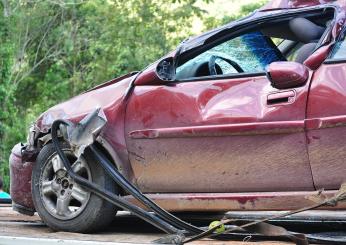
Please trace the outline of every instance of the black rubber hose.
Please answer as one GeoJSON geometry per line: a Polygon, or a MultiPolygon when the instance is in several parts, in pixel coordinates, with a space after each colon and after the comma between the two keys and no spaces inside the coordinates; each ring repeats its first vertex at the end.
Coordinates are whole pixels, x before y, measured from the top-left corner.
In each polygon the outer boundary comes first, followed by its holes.
{"type": "Polygon", "coordinates": [[[108,191],[78,175],[74,173],[68,160],[61,148],[57,133],[61,124],[68,125],[72,124],[68,121],[59,119],[53,122],[51,131],[53,144],[67,171],[70,176],[74,181],[93,193],[115,205],[125,210],[129,211],[138,217],[142,219],[168,234],[181,233],[182,231],[171,225],[165,221],[149,212],[146,211],[132,204],[120,197],[108,191]]]}
{"type": "Polygon", "coordinates": [[[156,214],[167,222],[175,226],[185,230],[193,234],[198,234],[205,231],[184,221],[180,219],[163,209],[147,197],[128,181],[123,176],[114,166],[104,155],[98,148],[91,144],[90,148],[95,158],[118,185],[128,192],[136,199],[144,205],[152,210],[156,214]]]}

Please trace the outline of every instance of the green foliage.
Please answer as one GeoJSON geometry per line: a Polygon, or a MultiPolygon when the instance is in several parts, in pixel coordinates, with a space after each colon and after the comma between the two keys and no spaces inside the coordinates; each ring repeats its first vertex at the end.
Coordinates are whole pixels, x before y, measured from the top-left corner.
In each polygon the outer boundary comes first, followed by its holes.
{"type": "Polygon", "coordinates": [[[229,15],[224,16],[221,18],[207,17],[209,18],[204,19],[204,25],[207,30],[210,29],[226,24],[230,22],[244,17],[248,15],[258,9],[262,7],[268,1],[264,0],[259,0],[254,3],[252,3],[241,6],[240,11],[236,13],[232,13],[229,15]]]}
{"type": "Polygon", "coordinates": [[[12,147],[18,142],[25,142],[27,129],[38,115],[50,107],[79,93],[84,90],[104,81],[134,70],[140,70],[174,48],[181,41],[190,35],[194,18],[201,18],[206,24],[206,28],[211,28],[246,14],[262,4],[258,3],[244,7],[239,14],[225,17],[221,20],[210,17],[206,17],[206,13],[195,4],[197,0],[172,0],[168,1],[154,0],[70,0],[56,1],[2,0],[0,4],[0,140],[0,176],[4,177],[5,187],[8,191],[8,158],[12,147]]]}
{"type": "Polygon", "coordinates": [[[134,70],[140,70],[172,49],[183,39],[190,34],[192,19],[204,12],[194,5],[195,0],[166,1],[152,0],[130,0],[126,1],[114,0],[97,0],[83,1],[79,0],[55,1],[3,0],[0,5],[0,73],[1,77],[0,88],[0,176],[3,176],[6,190],[8,190],[8,158],[12,147],[18,142],[25,142],[27,129],[38,115],[53,105],[73,96],[101,82],[134,70]]]}
{"type": "MultiPolygon", "coordinates": [[[[10,129],[14,122],[11,119],[11,114],[16,111],[13,105],[14,99],[13,94],[13,90],[9,78],[11,71],[12,62],[10,57],[13,57],[14,47],[11,42],[10,31],[10,19],[0,16],[0,82],[0,144],[0,174],[3,176],[5,188],[8,189],[9,174],[5,156],[3,153],[9,150],[8,147],[10,146],[7,144],[8,133],[13,134],[14,137],[18,135],[10,129]]],[[[0,11],[5,11],[0,6],[0,11]]]]}

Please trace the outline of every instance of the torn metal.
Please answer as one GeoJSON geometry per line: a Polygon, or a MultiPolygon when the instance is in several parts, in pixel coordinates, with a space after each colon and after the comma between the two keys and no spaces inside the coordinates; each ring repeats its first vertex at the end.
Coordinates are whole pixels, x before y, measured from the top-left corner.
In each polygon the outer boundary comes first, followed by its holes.
{"type": "Polygon", "coordinates": [[[97,137],[107,122],[107,119],[102,108],[98,108],[89,114],[78,123],[79,124],[73,125],[66,126],[61,125],[60,130],[65,139],[69,142],[72,149],[75,155],[79,158],[84,152],[85,148],[86,148],[94,143],[97,137]]]}

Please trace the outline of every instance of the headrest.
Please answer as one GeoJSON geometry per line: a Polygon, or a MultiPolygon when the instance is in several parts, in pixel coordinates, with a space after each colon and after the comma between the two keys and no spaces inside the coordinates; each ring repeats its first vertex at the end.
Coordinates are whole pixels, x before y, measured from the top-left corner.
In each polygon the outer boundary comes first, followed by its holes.
{"type": "Polygon", "coordinates": [[[317,25],[309,20],[304,18],[295,18],[289,21],[289,26],[292,32],[293,32],[300,42],[307,43],[316,42],[320,39],[323,34],[325,30],[325,28],[317,25]]]}
{"type": "Polygon", "coordinates": [[[314,51],[317,45],[317,43],[307,43],[309,44],[305,44],[298,50],[297,55],[295,59],[296,62],[303,64],[303,63],[314,51]]]}

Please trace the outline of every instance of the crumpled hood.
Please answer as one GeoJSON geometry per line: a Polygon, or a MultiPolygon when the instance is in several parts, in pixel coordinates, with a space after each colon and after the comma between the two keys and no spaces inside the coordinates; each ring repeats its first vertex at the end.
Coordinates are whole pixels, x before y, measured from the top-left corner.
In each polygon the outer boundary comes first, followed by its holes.
{"type": "Polygon", "coordinates": [[[47,110],[47,111],[40,115],[35,125],[40,129],[41,132],[47,132],[50,128],[53,122],[57,119],[68,119],[74,121],[78,121],[86,115],[91,112],[100,107],[106,112],[112,110],[119,102],[123,97],[125,93],[130,85],[134,75],[135,74],[131,73],[130,74],[117,78],[105,83],[98,86],[86,92],[76,96],[47,110]]]}

